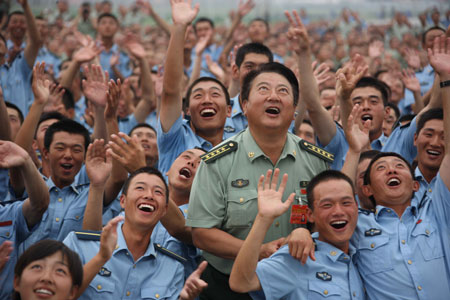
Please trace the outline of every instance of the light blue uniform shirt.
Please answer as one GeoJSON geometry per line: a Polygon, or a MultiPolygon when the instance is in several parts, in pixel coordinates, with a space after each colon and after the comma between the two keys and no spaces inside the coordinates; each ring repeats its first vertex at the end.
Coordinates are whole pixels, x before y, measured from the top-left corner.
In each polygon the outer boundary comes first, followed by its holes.
{"type": "Polygon", "coordinates": [[[159,154],[158,170],[164,175],[170,168],[173,162],[180,154],[186,150],[191,149],[196,147],[200,147],[208,151],[212,149],[212,144],[194,133],[191,128],[188,121],[184,119],[180,116],[166,134],[163,130],[159,119],[156,129],[157,133],[157,139],[159,154]]]}
{"type": "MultiPolygon", "coordinates": [[[[151,240],[146,251],[136,262],[128,249],[122,230],[122,222],[118,227],[117,231],[118,237],[117,243],[118,247],[114,251],[111,258],[103,267],[110,274],[97,274],[85,291],[79,299],[100,299],[105,300],[128,299],[156,299],[160,300],[167,299],[177,300],[184,283],[184,272],[182,263],[175,259],[155,250],[154,241],[151,240]]],[[[67,246],[79,254],[83,265],[91,259],[98,253],[99,247],[99,241],[80,240],[76,237],[75,232],[71,232],[64,241],[67,246]]],[[[174,238],[172,242],[178,243],[174,238]]]]}
{"type": "MultiPolygon", "coordinates": [[[[303,299],[365,299],[365,294],[361,278],[354,264],[354,249],[350,247],[350,256],[330,244],[315,239],[317,247],[315,254],[316,256],[316,261],[308,259],[305,265],[290,255],[288,245],[284,246],[270,257],[259,262],[256,269],[256,273],[261,284],[266,299],[290,299],[294,300],[303,299]]],[[[261,291],[250,294],[255,299],[262,299],[261,291]]],[[[314,233],[312,237],[317,238],[319,233],[314,233]]]]}
{"type": "Polygon", "coordinates": [[[41,63],[44,62],[46,63],[46,71],[51,65],[54,76],[56,79],[59,75],[59,70],[61,62],[61,59],[56,55],[52,53],[44,46],[39,49],[38,54],[35,61],[35,64],[39,62],[41,63]]]}
{"type": "Polygon", "coordinates": [[[119,54],[119,60],[117,68],[125,79],[133,73],[130,67],[130,60],[127,54],[119,50],[119,48],[115,43],[109,51],[103,50],[100,54],[100,64],[103,70],[108,72],[111,79],[117,80],[117,79],[111,67],[110,62],[111,57],[116,54],[119,54]]]}
{"type": "Polygon", "coordinates": [[[77,184],[77,179],[72,184],[61,189],[55,186],[55,185],[50,177],[46,182],[49,188],[50,198],[49,208],[44,212],[41,223],[37,229],[20,247],[25,250],[37,241],[48,238],[61,241],[72,231],[77,230],[81,230],[85,208],[87,204],[88,197],[89,185],[85,183],[81,184],[77,184]]]}
{"type": "Polygon", "coordinates": [[[390,208],[378,205],[375,214],[365,211],[360,213],[357,227],[351,241],[357,250],[356,264],[363,280],[369,299],[428,299],[439,300],[448,299],[450,292],[450,278],[446,268],[442,242],[438,232],[440,224],[436,222],[434,209],[428,199],[415,194],[410,206],[406,208],[400,220],[395,211],[390,208]]]}
{"type": "Polygon", "coordinates": [[[9,181],[9,170],[7,169],[0,168],[0,202],[11,200],[12,199],[8,199],[9,181]]]}
{"type": "Polygon", "coordinates": [[[75,121],[76,121],[82,124],[83,120],[84,122],[84,117],[86,106],[86,101],[84,96],[80,96],[82,97],[77,101],[75,103],[75,121]]]}
{"type": "MultiPolygon", "coordinates": [[[[205,48],[202,55],[202,60],[200,73],[200,77],[210,77],[215,78],[215,76],[210,72],[206,62],[206,55],[209,55],[214,62],[218,62],[218,61],[223,50],[223,46],[217,46],[216,44],[212,44],[205,48]]],[[[191,76],[195,62],[196,58],[195,47],[191,50],[191,66],[186,71],[189,77],[191,76]]]]}
{"type": "Polygon", "coordinates": [[[434,70],[431,66],[430,64],[426,65],[421,72],[416,73],[416,76],[420,83],[421,89],[421,93],[422,95],[429,91],[432,88],[434,80],[435,74],[434,70]]]}
{"type": "Polygon", "coordinates": [[[127,134],[128,136],[129,132],[138,124],[133,112],[126,117],[124,118],[118,118],[118,121],[119,131],[127,134]]]}
{"type": "MultiPolygon", "coordinates": [[[[349,147],[345,137],[344,130],[339,126],[335,123],[336,129],[336,134],[328,144],[329,145],[323,146],[317,137],[317,143],[318,145],[334,155],[334,160],[331,165],[331,169],[337,170],[341,170],[344,164],[346,155],[349,147]]],[[[380,151],[387,139],[383,133],[380,137],[372,141],[371,144],[372,149],[380,151]]]]}
{"type": "Polygon", "coordinates": [[[402,98],[398,104],[398,107],[400,111],[400,115],[402,116],[403,115],[412,114],[414,113],[412,109],[412,104],[415,104],[414,94],[409,90],[407,89],[405,89],[405,95],[403,99],[402,98]]]}
{"type": "Polygon", "coordinates": [[[11,65],[5,64],[0,67],[0,82],[5,101],[10,102],[18,106],[25,118],[28,113],[28,109],[32,102],[31,78],[32,70],[29,66],[24,56],[24,52],[20,52],[15,58],[11,65]]]}
{"type": "Polygon", "coordinates": [[[12,241],[14,249],[0,274],[0,299],[10,299],[13,289],[14,268],[18,258],[19,254],[17,245],[21,243],[31,234],[22,211],[23,202],[21,201],[6,205],[0,205],[0,245],[6,241],[12,241]]]}
{"type": "Polygon", "coordinates": [[[417,149],[414,145],[414,135],[417,129],[417,122],[415,117],[408,125],[400,126],[394,129],[381,150],[381,151],[386,152],[396,152],[402,156],[411,164],[417,155],[417,149]]]}
{"type": "Polygon", "coordinates": [[[239,94],[230,100],[232,108],[231,117],[227,117],[224,128],[224,139],[227,139],[235,135],[246,128],[248,126],[248,122],[241,108],[239,101],[239,94]]]}

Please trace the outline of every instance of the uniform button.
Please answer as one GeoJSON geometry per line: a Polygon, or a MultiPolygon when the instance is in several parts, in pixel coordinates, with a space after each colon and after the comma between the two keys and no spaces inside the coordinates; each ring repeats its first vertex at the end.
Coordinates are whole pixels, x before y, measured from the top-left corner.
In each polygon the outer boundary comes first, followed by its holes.
{"type": "Polygon", "coordinates": [[[375,246],[375,243],[373,243],[369,246],[372,248],[376,247],[375,246]]]}
{"type": "Polygon", "coordinates": [[[412,263],[412,262],[413,261],[409,260],[407,261],[410,266],[412,263]]]}
{"type": "Polygon", "coordinates": [[[158,298],[161,296],[159,294],[155,294],[155,297],[158,298]]]}
{"type": "Polygon", "coordinates": [[[428,229],[424,232],[428,235],[430,234],[430,231],[428,229]]]}
{"type": "Polygon", "coordinates": [[[184,209],[184,213],[187,214],[188,213],[188,209],[184,209]]]}
{"type": "Polygon", "coordinates": [[[401,243],[404,244],[405,244],[405,240],[401,240],[401,243]]]}
{"type": "Polygon", "coordinates": [[[389,213],[391,213],[391,210],[389,209],[386,211],[389,213]]]}
{"type": "Polygon", "coordinates": [[[324,292],[324,295],[328,295],[328,290],[324,290],[323,294],[324,292]]]}
{"type": "Polygon", "coordinates": [[[430,194],[432,191],[431,187],[428,191],[430,194]]]}
{"type": "Polygon", "coordinates": [[[280,225],[281,224],[277,221],[275,224],[276,227],[279,227],[280,225]]]}
{"type": "Polygon", "coordinates": [[[244,202],[244,198],[240,197],[242,198],[239,199],[240,203],[244,202]]]}
{"type": "Polygon", "coordinates": [[[420,285],[416,288],[420,291],[422,290],[422,287],[420,285]]]}
{"type": "Polygon", "coordinates": [[[62,202],[62,198],[58,198],[58,202],[62,202]]]}
{"type": "Polygon", "coordinates": [[[101,285],[97,285],[97,289],[100,290],[102,289],[102,286],[101,285]]]}
{"type": "Polygon", "coordinates": [[[118,243],[115,248],[116,251],[119,247],[118,243]]]}
{"type": "Polygon", "coordinates": [[[77,216],[75,216],[75,219],[78,220],[80,218],[77,214],[77,216]]]}
{"type": "Polygon", "coordinates": [[[336,251],[332,251],[331,250],[330,255],[334,256],[338,253],[336,251]]]}
{"type": "Polygon", "coordinates": [[[236,113],[238,111],[235,109],[234,108],[233,113],[236,113]]]}
{"type": "Polygon", "coordinates": [[[126,253],[127,257],[129,254],[127,251],[126,253]]]}
{"type": "Polygon", "coordinates": [[[378,214],[378,209],[376,209],[375,212],[375,214],[378,214]]]}
{"type": "Polygon", "coordinates": [[[57,222],[59,222],[60,218],[56,217],[55,220],[57,222]]]}
{"type": "Polygon", "coordinates": [[[130,291],[127,291],[126,294],[126,296],[130,296],[131,292],[130,294],[130,291]]]}
{"type": "Polygon", "coordinates": [[[249,158],[253,158],[255,154],[253,153],[255,152],[248,152],[248,156],[249,158]]]}
{"type": "Polygon", "coordinates": [[[292,153],[295,157],[296,155],[296,150],[293,150],[292,153]]]}
{"type": "Polygon", "coordinates": [[[6,237],[9,237],[10,236],[10,232],[6,232],[6,237]]]}

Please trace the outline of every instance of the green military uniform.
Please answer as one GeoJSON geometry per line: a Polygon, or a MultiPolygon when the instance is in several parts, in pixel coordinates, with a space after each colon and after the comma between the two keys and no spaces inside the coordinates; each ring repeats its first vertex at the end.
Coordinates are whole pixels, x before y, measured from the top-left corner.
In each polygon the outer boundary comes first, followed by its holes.
{"type": "MultiPolygon", "coordinates": [[[[244,240],[248,235],[257,213],[257,186],[260,176],[266,173],[268,169],[280,168],[280,175],[287,173],[289,177],[283,197],[284,202],[293,191],[296,195],[294,204],[307,204],[304,187],[315,175],[329,168],[326,160],[331,161],[332,155],[302,140],[291,133],[287,133],[287,140],[278,162],[274,165],[258,146],[248,129],[227,140],[203,156],[192,186],[190,197],[187,221],[186,226],[206,228],[217,228],[226,232],[237,238],[244,240]]],[[[264,242],[269,242],[289,235],[298,225],[290,224],[290,209],[275,220],[266,235],[264,242]]],[[[234,261],[218,257],[203,250],[203,256],[214,268],[225,274],[230,274],[232,266],[234,261]]]]}

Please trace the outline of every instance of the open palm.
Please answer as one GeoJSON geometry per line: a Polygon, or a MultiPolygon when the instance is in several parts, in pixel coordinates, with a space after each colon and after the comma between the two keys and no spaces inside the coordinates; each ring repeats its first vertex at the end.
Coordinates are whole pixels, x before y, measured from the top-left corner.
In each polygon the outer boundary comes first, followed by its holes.
{"type": "Polygon", "coordinates": [[[172,17],[174,24],[178,24],[187,25],[191,23],[194,20],[198,13],[199,9],[199,4],[196,4],[193,8],[192,5],[192,0],[184,1],[186,0],[171,0],[172,12],[172,17]]]}

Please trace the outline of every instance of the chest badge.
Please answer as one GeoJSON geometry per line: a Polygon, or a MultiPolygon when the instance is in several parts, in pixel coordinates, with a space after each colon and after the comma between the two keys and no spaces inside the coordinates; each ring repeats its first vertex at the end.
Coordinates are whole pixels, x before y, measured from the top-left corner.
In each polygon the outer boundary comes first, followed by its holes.
{"type": "Polygon", "coordinates": [[[328,272],[317,272],[316,274],[316,278],[317,278],[324,281],[331,281],[332,279],[332,275],[327,273],[328,272]]]}
{"type": "Polygon", "coordinates": [[[107,268],[103,267],[102,267],[99,272],[98,274],[101,276],[106,277],[110,277],[111,275],[111,270],[110,272],[107,268]]]}
{"type": "Polygon", "coordinates": [[[232,187],[239,188],[245,187],[249,185],[249,180],[247,179],[238,179],[233,181],[232,180],[231,185],[232,187]]]}
{"type": "Polygon", "coordinates": [[[372,228],[366,231],[365,232],[365,236],[374,236],[381,235],[382,231],[381,229],[372,228]]]}

